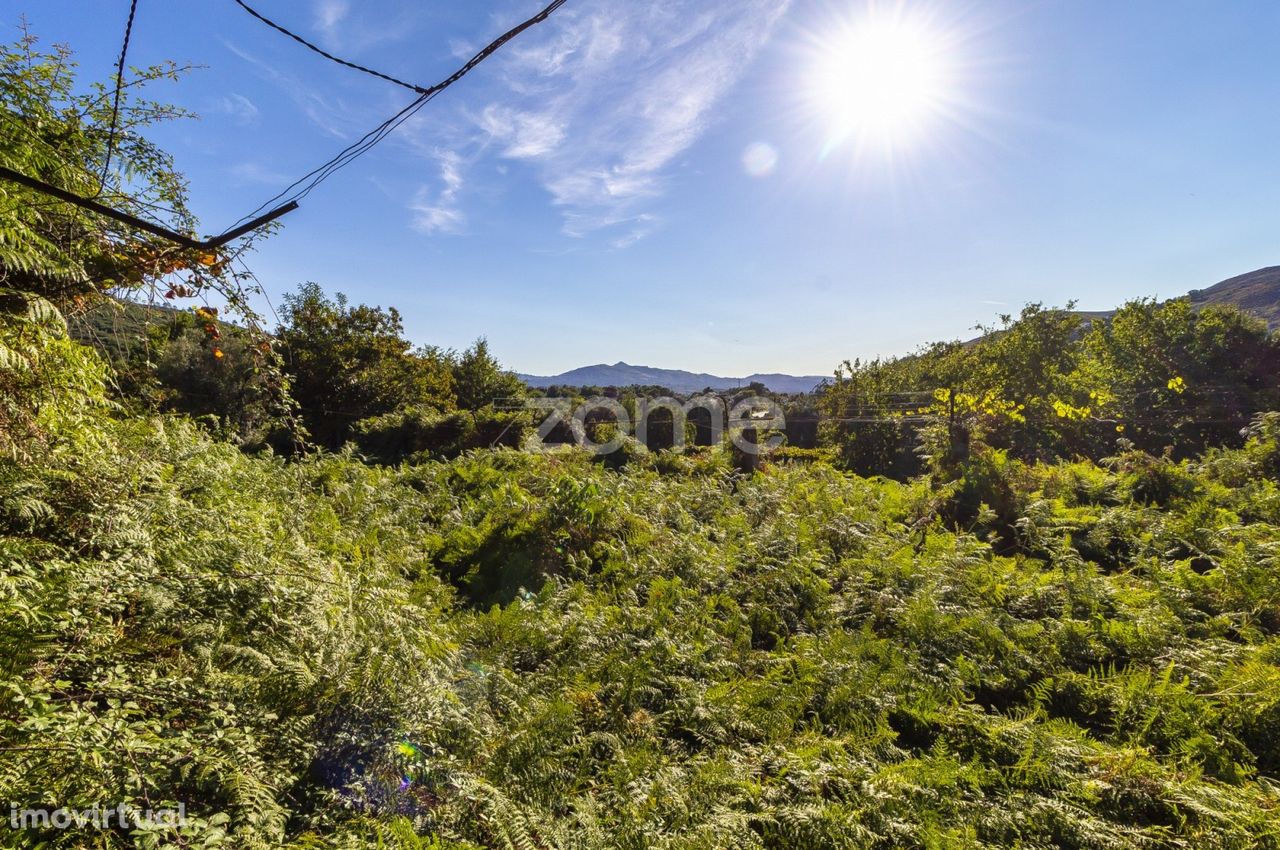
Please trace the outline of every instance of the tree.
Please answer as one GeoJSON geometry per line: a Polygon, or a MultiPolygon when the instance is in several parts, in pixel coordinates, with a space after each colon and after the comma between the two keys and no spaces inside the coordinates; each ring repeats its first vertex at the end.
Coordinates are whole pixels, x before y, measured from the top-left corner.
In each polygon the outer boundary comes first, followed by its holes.
{"type": "Polygon", "coordinates": [[[1111,414],[1126,431],[1126,435],[1142,448],[1155,452],[1168,445],[1181,455],[1196,452],[1210,445],[1234,441],[1256,413],[1280,405],[1280,346],[1264,322],[1228,305],[1211,305],[1198,310],[1185,298],[1159,303],[1149,300],[1131,301],[1118,310],[1110,322],[1097,324],[1084,341],[1088,356],[1111,387],[1111,414]]]}
{"type": "MultiPolygon", "coordinates": [[[[112,131],[114,87],[98,83],[87,92],[76,91],[76,64],[65,46],[42,52],[35,37],[26,32],[19,43],[0,49],[0,165],[133,215],[160,221],[171,230],[194,234],[197,222],[187,207],[186,184],[170,155],[141,135],[147,126],[189,116],[185,110],[136,97],[137,90],[148,83],[179,78],[183,69],[169,62],[137,71],[124,83],[118,119],[112,131]]],[[[208,287],[233,296],[238,287],[222,258],[185,249],[151,237],[144,238],[127,226],[17,184],[0,180],[0,202],[5,210],[0,223],[0,285],[46,298],[62,310],[88,295],[111,290],[135,291],[152,288],[168,277],[159,291],[195,292],[208,287]]]]}
{"type": "Polygon", "coordinates": [[[504,370],[490,352],[486,338],[481,337],[472,346],[457,357],[452,370],[459,408],[467,410],[477,410],[505,399],[522,398],[526,390],[525,386],[514,373],[504,370]]]}
{"type": "Polygon", "coordinates": [[[283,323],[276,332],[288,372],[293,377],[293,392],[307,429],[318,444],[332,449],[341,448],[358,420],[386,414],[407,406],[427,404],[443,411],[454,409],[453,375],[449,356],[433,348],[416,349],[404,338],[400,313],[393,308],[350,306],[344,294],[329,299],[318,284],[306,283],[284,300],[283,323]]]}
{"type": "Polygon", "coordinates": [[[69,339],[62,315],[44,298],[0,289],[0,466],[6,460],[25,459],[45,453],[50,435],[57,432],[74,430],[76,424],[96,416],[108,408],[106,389],[108,374],[105,364],[93,352],[69,339]]]}
{"type": "Polygon", "coordinates": [[[162,341],[154,371],[158,386],[158,401],[162,408],[195,416],[214,416],[228,435],[243,447],[256,448],[269,443],[280,447],[291,446],[293,418],[286,379],[276,369],[264,368],[265,343],[243,329],[217,321],[207,310],[178,314],[168,329],[168,338],[162,341]]]}

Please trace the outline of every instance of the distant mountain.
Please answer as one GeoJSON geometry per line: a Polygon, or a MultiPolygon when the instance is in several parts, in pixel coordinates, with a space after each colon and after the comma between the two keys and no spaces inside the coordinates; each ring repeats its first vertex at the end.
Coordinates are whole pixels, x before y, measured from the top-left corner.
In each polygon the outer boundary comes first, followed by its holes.
{"type": "Polygon", "coordinates": [[[1267,321],[1272,330],[1280,329],[1280,265],[1261,269],[1223,281],[1207,289],[1193,291],[1188,295],[1195,306],[1202,306],[1212,304],[1232,304],[1267,321]]]}
{"type": "Polygon", "coordinates": [[[630,365],[622,361],[612,365],[602,364],[578,368],[555,376],[518,375],[530,386],[544,388],[552,385],[614,387],[637,386],[660,386],[682,394],[695,393],[705,389],[730,390],[747,386],[754,382],[761,383],[774,393],[809,393],[827,378],[822,376],[795,376],[783,374],[755,374],[742,378],[731,378],[679,370],[630,365]]]}

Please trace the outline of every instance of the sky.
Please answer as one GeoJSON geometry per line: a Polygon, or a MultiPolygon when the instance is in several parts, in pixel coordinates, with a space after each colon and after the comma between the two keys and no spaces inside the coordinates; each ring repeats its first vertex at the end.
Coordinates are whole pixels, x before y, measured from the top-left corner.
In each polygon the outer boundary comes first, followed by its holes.
{"type": "MultiPolygon", "coordinates": [[[[530,30],[430,104],[378,147],[320,186],[248,260],[274,303],[305,280],[363,303],[397,307],[414,342],[461,349],[482,335],[506,366],[532,375],[615,361],[736,376],[759,372],[827,375],[844,359],[899,355],[933,340],[961,338],[1030,302],[1105,310],[1134,297],[1171,297],[1280,261],[1280,63],[1274,59],[1280,7],[1274,0],[900,0],[569,0],[550,20],[530,30]]],[[[329,62],[257,22],[230,0],[139,0],[129,59],[137,67],[169,59],[199,67],[150,93],[201,116],[148,132],[178,159],[206,233],[217,233],[406,105],[413,93],[329,62]]],[[[433,84],[540,5],[508,0],[248,0],[255,8],[335,54],[416,83],[433,84]]],[[[75,50],[85,81],[110,79],[129,5],[127,0],[0,0],[1,21],[15,36],[21,15],[44,43],[65,42],[75,50]]]]}

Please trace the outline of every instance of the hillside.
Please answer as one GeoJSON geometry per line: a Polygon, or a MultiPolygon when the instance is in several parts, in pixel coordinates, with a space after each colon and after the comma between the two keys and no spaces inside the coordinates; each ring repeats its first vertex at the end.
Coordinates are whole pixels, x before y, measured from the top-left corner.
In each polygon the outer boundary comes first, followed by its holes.
{"type": "Polygon", "coordinates": [[[695,393],[705,389],[730,390],[759,382],[775,393],[809,393],[828,378],[821,376],[796,376],[774,373],[758,373],[742,378],[723,377],[705,373],[695,373],[684,370],[636,366],[621,361],[612,365],[601,364],[579,368],[553,376],[519,375],[531,387],[543,388],[555,385],[568,386],[662,386],[679,393],[695,393]]]}
{"type": "Polygon", "coordinates": [[[1233,304],[1266,320],[1273,331],[1280,326],[1280,266],[1272,266],[1227,279],[1207,289],[1192,291],[1189,295],[1193,304],[1200,306],[1212,304],[1233,304]]]}
{"type": "Polygon", "coordinates": [[[169,324],[183,311],[164,303],[147,303],[118,299],[98,301],[85,311],[70,313],[67,317],[68,331],[72,339],[95,348],[113,363],[127,361],[134,352],[144,345],[151,329],[169,324]]]}
{"type": "MultiPolygon", "coordinates": [[[[1272,266],[1243,274],[1227,279],[1205,289],[1193,289],[1186,295],[1194,306],[1201,307],[1212,305],[1231,305],[1267,321],[1272,331],[1280,327],[1280,266],[1272,266]]],[[[1076,311],[1088,320],[1111,318],[1115,310],[1101,311],[1076,311]]]]}

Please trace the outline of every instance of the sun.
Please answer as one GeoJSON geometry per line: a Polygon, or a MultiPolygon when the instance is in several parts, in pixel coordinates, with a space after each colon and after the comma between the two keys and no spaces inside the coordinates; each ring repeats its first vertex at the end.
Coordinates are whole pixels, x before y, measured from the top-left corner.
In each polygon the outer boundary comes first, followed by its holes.
{"type": "Polygon", "coordinates": [[[817,41],[808,88],[811,109],[828,129],[827,152],[849,141],[861,148],[873,146],[895,149],[914,142],[947,105],[952,74],[946,39],[921,19],[912,18],[900,11],[878,11],[873,8],[861,19],[846,22],[817,41]]]}

